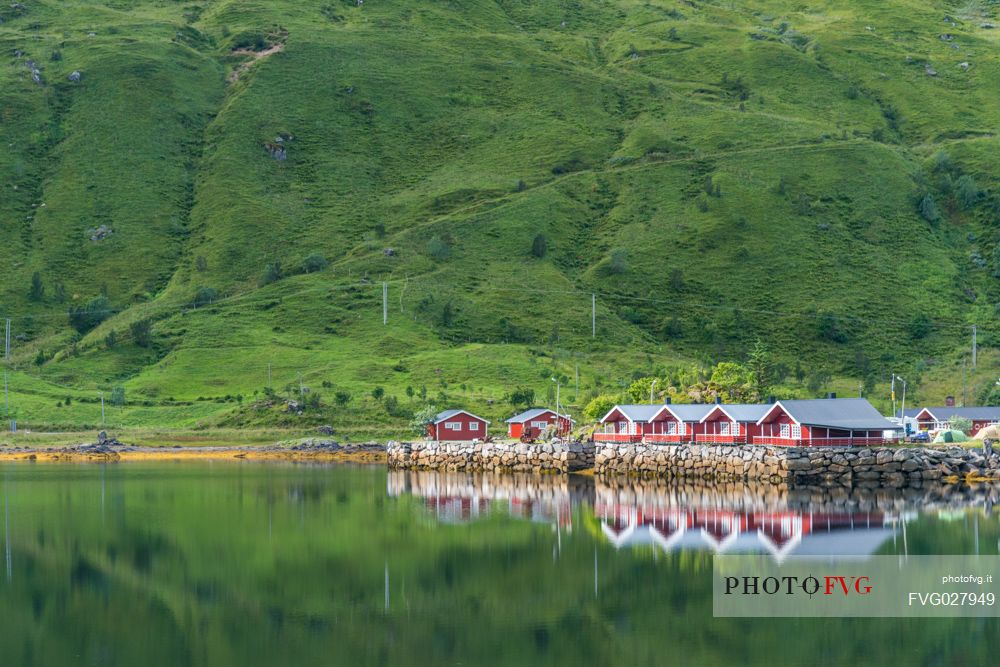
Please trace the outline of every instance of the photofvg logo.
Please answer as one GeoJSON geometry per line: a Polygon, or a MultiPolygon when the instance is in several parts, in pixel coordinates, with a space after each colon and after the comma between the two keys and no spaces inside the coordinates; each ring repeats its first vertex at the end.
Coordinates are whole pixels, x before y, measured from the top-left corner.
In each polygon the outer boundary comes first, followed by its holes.
{"type": "Polygon", "coordinates": [[[873,589],[870,576],[864,575],[825,575],[817,576],[811,574],[805,577],[793,576],[725,576],[724,594],[752,596],[769,595],[806,595],[810,597],[818,595],[870,595],[873,589]]]}
{"type": "Polygon", "coordinates": [[[829,556],[788,556],[779,561],[768,555],[718,555],[713,558],[713,614],[718,617],[919,617],[1000,616],[999,591],[995,590],[993,573],[1000,568],[1000,558],[993,556],[876,556],[840,559],[829,556]]]}

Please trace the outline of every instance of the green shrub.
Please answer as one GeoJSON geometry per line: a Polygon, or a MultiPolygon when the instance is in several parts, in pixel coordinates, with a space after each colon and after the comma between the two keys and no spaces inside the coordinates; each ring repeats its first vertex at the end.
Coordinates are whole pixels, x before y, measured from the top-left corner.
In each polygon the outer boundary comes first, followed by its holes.
{"type": "Polygon", "coordinates": [[[146,348],[150,346],[152,342],[152,324],[151,320],[146,319],[133,322],[129,325],[129,330],[133,343],[140,347],[146,348]]]}
{"type": "Polygon", "coordinates": [[[329,263],[325,256],[319,253],[313,253],[304,260],[303,269],[305,273],[313,273],[321,271],[325,269],[329,266],[329,263]]]}
{"type": "Polygon", "coordinates": [[[105,296],[100,296],[93,299],[84,306],[77,308],[70,308],[68,313],[70,325],[80,333],[83,334],[97,326],[112,314],[112,309],[109,299],[105,296]]]}

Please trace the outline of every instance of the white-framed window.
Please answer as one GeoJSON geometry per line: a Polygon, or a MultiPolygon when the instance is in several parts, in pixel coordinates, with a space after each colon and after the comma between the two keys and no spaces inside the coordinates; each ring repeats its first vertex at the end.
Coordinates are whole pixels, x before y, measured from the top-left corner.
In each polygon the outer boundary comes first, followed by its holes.
{"type": "Polygon", "coordinates": [[[666,422],[666,434],[677,434],[677,422],[673,421],[666,422]]]}
{"type": "Polygon", "coordinates": [[[531,427],[545,429],[548,425],[548,421],[532,421],[530,424],[531,427]]]}
{"type": "Polygon", "coordinates": [[[801,426],[797,425],[793,425],[791,429],[791,434],[793,439],[801,439],[802,436],[801,431],[801,426]]]}
{"type": "Polygon", "coordinates": [[[626,434],[630,433],[630,423],[625,421],[621,421],[623,422],[618,422],[619,433],[626,434]]]}
{"type": "Polygon", "coordinates": [[[791,429],[789,424],[780,424],[780,436],[783,438],[791,438],[791,429]]]}
{"type": "Polygon", "coordinates": [[[479,429],[479,423],[477,422],[470,422],[469,425],[469,430],[474,431],[478,431],[479,429]]]}
{"type": "Polygon", "coordinates": [[[462,426],[461,422],[446,422],[445,425],[446,430],[452,430],[457,431],[461,430],[462,426]]]}
{"type": "Polygon", "coordinates": [[[720,434],[725,435],[731,435],[731,423],[726,421],[720,422],[720,434]]]}

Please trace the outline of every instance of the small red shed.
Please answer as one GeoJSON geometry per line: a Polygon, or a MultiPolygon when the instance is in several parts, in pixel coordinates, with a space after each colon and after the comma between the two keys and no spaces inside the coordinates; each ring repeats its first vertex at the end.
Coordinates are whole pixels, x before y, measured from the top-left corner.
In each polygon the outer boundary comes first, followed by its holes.
{"type": "Polygon", "coordinates": [[[567,415],[559,415],[554,410],[542,408],[531,408],[506,420],[508,427],[508,437],[519,440],[522,436],[528,438],[536,438],[547,428],[558,421],[557,431],[559,435],[566,435],[571,431],[574,421],[567,415]]]}
{"type": "Polygon", "coordinates": [[[488,421],[464,410],[447,410],[437,414],[428,425],[428,437],[436,441],[463,441],[484,440],[487,436],[488,421]]]}

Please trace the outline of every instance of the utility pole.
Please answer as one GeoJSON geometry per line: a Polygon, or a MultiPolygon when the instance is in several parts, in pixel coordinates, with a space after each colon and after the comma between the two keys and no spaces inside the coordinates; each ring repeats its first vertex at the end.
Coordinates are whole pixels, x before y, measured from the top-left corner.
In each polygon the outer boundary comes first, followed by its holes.
{"type": "Polygon", "coordinates": [[[907,425],[905,421],[905,405],[906,391],[907,383],[903,378],[896,376],[903,384],[903,389],[901,403],[901,419],[903,427],[903,437],[904,443],[908,433],[908,429],[907,425]]]}
{"type": "Polygon", "coordinates": [[[387,326],[388,320],[388,283],[384,280],[382,285],[383,289],[383,324],[387,326]]]}
{"type": "Polygon", "coordinates": [[[654,379],[651,381],[650,394],[650,404],[654,404],[654,388],[657,383],[658,379],[654,379]]]}
{"type": "Polygon", "coordinates": [[[966,372],[967,366],[967,358],[963,357],[963,372],[962,379],[963,377],[962,394],[962,407],[967,407],[966,401],[967,397],[966,393],[967,383],[967,376],[966,372]]]}
{"type": "Polygon", "coordinates": [[[556,403],[557,425],[559,422],[559,417],[561,417],[561,413],[559,407],[560,385],[559,381],[554,377],[552,377],[551,380],[556,383],[557,387],[556,398],[556,403]]]}
{"type": "Polygon", "coordinates": [[[592,338],[596,338],[596,294],[592,294],[592,338]]]}
{"type": "Polygon", "coordinates": [[[4,371],[4,380],[5,402],[5,413],[8,418],[10,414],[9,404],[8,383],[8,376],[6,368],[4,371]]]}
{"type": "Polygon", "coordinates": [[[974,372],[977,364],[977,327],[974,323],[972,326],[972,368],[974,372]]]}
{"type": "Polygon", "coordinates": [[[104,397],[104,393],[100,391],[101,409],[102,418],[101,423],[103,428],[105,424],[105,412],[104,397]]]}
{"type": "Polygon", "coordinates": [[[272,372],[272,364],[273,363],[269,362],[267,368],[267,386],[271,388],[272,372]]]}

